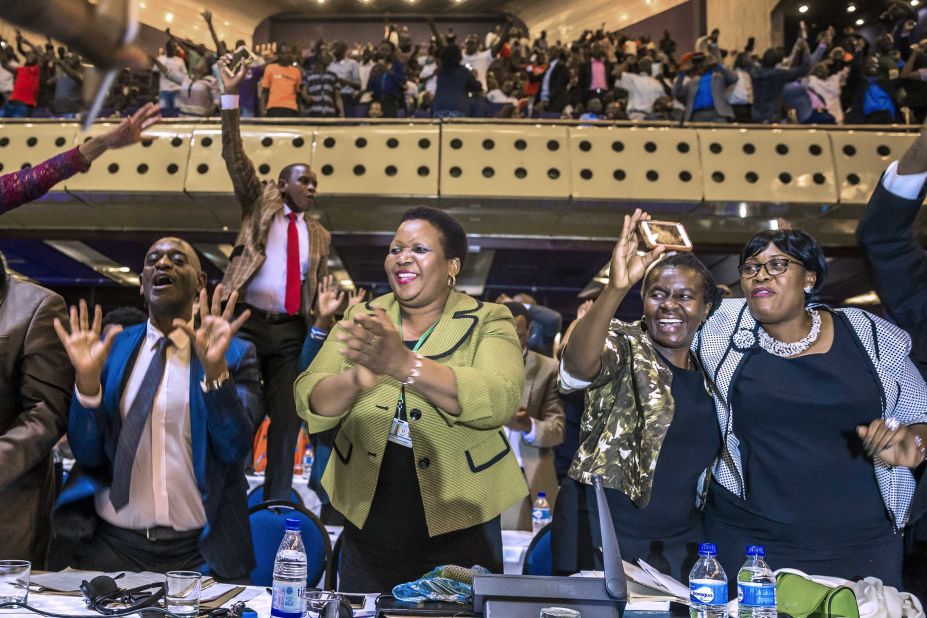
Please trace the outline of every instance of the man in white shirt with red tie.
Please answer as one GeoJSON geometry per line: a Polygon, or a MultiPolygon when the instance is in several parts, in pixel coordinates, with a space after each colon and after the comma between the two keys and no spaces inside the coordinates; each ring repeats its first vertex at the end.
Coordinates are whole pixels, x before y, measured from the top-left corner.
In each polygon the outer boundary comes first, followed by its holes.
{"type": "Polygon", "coordinates": [[[297,360],[312,318],[317,285],[327,274],[330,235],[313,216],[318,182],[316,175],[306,163],[292,163],[281,169],[276,182],[260,180],[244,149],[240,134],[238,102],[238,87],[248,67],[241,66],[235,75],[229,73],[230,54],[218,60],[225,93],[221,100],[223,155],[242,213],[242,224],[223,281],[226,295],[236,290],[241,300],[240,307],[251,311],[251,316],[242,329],[241,335],[255,343],[263,377],[265,411],[271,422],[268,431],[264,499],[287,499],[290,493],[295,449],[300,423],[295,408],[293,385],[297,375],[297,360]]]}

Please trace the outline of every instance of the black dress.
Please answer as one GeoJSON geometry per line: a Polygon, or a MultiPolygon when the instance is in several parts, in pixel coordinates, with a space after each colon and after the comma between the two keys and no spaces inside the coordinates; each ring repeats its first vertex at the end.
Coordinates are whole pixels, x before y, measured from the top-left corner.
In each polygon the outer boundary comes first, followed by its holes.
{"type": "MultiPolygon", "coordinates": [[[[347,521],[342,534],[342,553],[339,571],[339,590],[345,592],[390,594],[395,585],[415,580],[437,566],[454,564],[465,567],[480,565],[495,573],[503,573],[503,552],[500,517],[468,528],[432,537],[428,533],[424,508],[412,449],[389,441],[380,468],[378,482],[370,512],[362,529],[347,521]]],[[[396,415],[405,420],[403,406],[397,406],[396,415]]],[[[410,349],[416,342],[405,342],[410,349]]]]}
{"type": "MultiPolygon", "coordinates": [[[[624,561],[635,563],[638,558],[681,581],[687,581],[688,573],[697,558],[697,547],[703,536],[702,516],[696,507],[698,478],[720,452],[721,440],[715,409],[702,372],[681,369],[662,359],[673,372],[671,391],[675,406],[674,416],[663,441],[657,461],[650,501],[645,508],[638,508],[622,491],[606,488],[605,492],[624,561]]],[[[601,557],[592,549],[602,544],[594,488],[567,477],[562,484],[554,514],[553,547],[555,572],[565,573],[602,568],[601,557]]]]}
{"type": "Polygon", "coordinates": [[[901,534],[895,534],[876,481],[872,461],[865,454],[855,429],[881,417],[881,387],[870,361],[844,316],[834,315],[834,342],[829,352],[786,360],[760,349],[747,354],[734,380],[730,399],[734,411],[733,430],[739,441],[746,483],[746,501],[739,498],[716,483],[711,488],[705,519],[707,538],[718,545],[719,558],[730,579],[743,564],[745,545],[758,544],[766,546],[766,561],[773,569],[792,567],[813,574],[843,577],[874,576],[897,588],[901,583],[901,534]]]}

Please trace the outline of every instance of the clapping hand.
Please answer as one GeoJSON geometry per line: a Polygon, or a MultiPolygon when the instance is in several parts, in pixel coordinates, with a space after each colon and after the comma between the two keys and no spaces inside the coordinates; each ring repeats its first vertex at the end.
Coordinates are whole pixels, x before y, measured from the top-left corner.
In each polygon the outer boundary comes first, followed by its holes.
{"type": "Polygon", "coordinates": [[[512,418],[506,423],[506,427],[520,432],[527,433],[531,431],[531,420],[527,413],[526,408],[520,407],[512,418]]]}
{"type": "Polygon", "coordinates": [[[642,255],[638,254],[639,237],[637,230],[639,222],[649,220],[651,216],[637,208],[631,216],[625,215],[621,234],[613,252],[610,268],[609,284],[613,289],[625,292],[642,279],[648,267],[665,251],[665,247],[659,245],[642,255]]]}
{"type": "Polygon", "coordinates": [[[919,436],[910,428],[900,424],[896,418],[892,417],[886,420],[880,419],[874,420],[867,426],[861,426],[857,427],[857,433],[863,441],[866,452],[870,457],[877,457],[890,466],[900,466],[915,468],[924,461],[927,454],[919,436]]]}
{"type": "Polygon", "coordinates": [[[405,345],[397,330],[382,308],[374,308],[374,315],[359,313],[354,316],[353,322],[346,320],[339,322],[341,330],[336,337],[342,344],[341,353],[359,368],[355,377],[356,384],[369,389],[380,375],[389,375],[398,380],[406,379],[412,366],[412,354],[405,345]]]}
{"type": "Polygon", "coordinates": [[[205,368],[205,380],[210,381],[218,379],[228,370],[225,354],[233,337],[250,316],[250,311],[246,310],[237,318],[231,321],[238,295],[237,291],[232,293],[223,312],[221,305],[222,284],[218,284],[213,294],[211,306],[205,289],[200,291],[198,307],[200,316],[200,323],[195,329],[184,319],[174,319],[173,327],[183,330],[190,340],[197,356],[205,368]]]}
{"type": "Polygon", "coordinates": [[[88,396],[93,396],[99,389],[102,370],[111,348],[115,336],[123,330],[120,325],[109,329],[101,339],[102,321],[102,311],[99,305],[95,306],[92,326],[89,322],[89,313],[86,301],[81,299],[78,307],[70,306],[70,333],[65,328],[58,317],[54,319],[53,326],[75,370],[77,391],[88,396]]]}

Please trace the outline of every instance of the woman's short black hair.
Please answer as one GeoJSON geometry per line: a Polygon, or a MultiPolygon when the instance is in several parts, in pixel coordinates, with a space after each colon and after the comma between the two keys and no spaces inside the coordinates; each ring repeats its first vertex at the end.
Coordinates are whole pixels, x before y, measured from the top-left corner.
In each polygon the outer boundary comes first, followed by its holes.
{"type": "Polygon", "coordinates": [[[827,267],[823,250],[817,241],[809,234],[799,229],[783,229],[779,230],[765,230],[758,233],[746,243],[742,251],[739,262],[740,267],[748,259],[763,251],[770,243],[774,244],[779,250],[797,259],[806,270],[816,273],[816,278],[812,294],[820,289],[825,278],[827,267]]]}
{"type": "Polygon", "coordinates": [[[442,71],[448,71],[460,66],[462,59],[462,53],[459,46],[455,44],[448,44],[441,49],[439,55],[439,66],[442,71]]]}
{"type": "Polygon", "coordinates": [[[425,206],[418,206],[405,211],[401,217],[400,224],[412,220],[424,220],[431,224],[440,232],[441,240],[441,245],[447,259],[459,258],[462,267],[467,252],[468,244],[466,233],[460,224],[454,217],[443,211],[425,206]]]}
{"type": "Polygon", "coordinates": [[[657,261],[646,273],[641,286],[641,294],[644,295],[651,279],[655,272],[672,267],[687,267],[697,272],[701,276],[703,297],[706,303],[711,303],[710,315],[719,308],[722,296],[710,271],[706,265],[693,254],[689,252],[678,252],[669,254],[657,261]]]}

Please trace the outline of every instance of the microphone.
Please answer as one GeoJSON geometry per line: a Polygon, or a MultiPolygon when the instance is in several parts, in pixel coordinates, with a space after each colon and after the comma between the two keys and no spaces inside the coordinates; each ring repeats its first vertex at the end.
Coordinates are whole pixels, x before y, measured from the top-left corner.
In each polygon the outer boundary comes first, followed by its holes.
{"type": "Polygon", "coordinates": [[[602,543],[605,586],[607,594],[615,599],[625,600],[627,596],[627,584],[624,572],[623,564],[616,533],[604,491],[602,475],[593,475],[593,484],[595,491],[602,543]]]}

